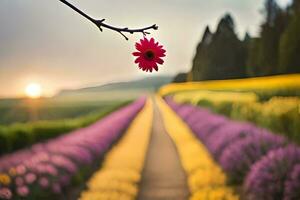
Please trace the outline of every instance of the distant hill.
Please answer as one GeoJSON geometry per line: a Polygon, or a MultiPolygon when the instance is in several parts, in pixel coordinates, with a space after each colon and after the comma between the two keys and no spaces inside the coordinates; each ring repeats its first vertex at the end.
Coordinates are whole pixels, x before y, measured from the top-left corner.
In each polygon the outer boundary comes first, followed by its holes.
{"type": "Polygon", "coordinates": [[[131,81],[111,83],[98,86],[89,87],[70,90],[63,90],[59,92],[56,98],[73,98],[98,99],[107,99],[130,98],[134,98],[141,95],[153,92],[162,86],[171,82],[172,82],[173,78],[172,76],[156,76],[154,77],[149,77],[141,79],[131,81]]]}
{"type": "MultiPolygon", "coordinates": [[[[114,105],[127,100],[132,100],[145,95],[150,94],[163,85],[171,82],[174,77],[168,76],[156,76],[132,81],[112,83],[93,87],[89,87],[71,90],[62,90],[60,93],[53,97],[36,99],[34,100],[26,98],[0,98],[0,126],[4,124],[6,125],[17,122],[25,122],[30,121],[31,118],[36,118],[46,120],[69,118],[75,117],[89,113],[106,106],[114,105]],[[32,115],[32,108],[36,109],[38,117],[32,115]]],[[[1,132],[0,137],[1,139],[1,132]]]]}
{"type": "Polygon", "coordinates": [[[64,95],[72,94],[72,93],[101,92],[107,91],[124,90],[145,90],[154,91],[163,85],[164,85],[171,82],[173,78],[174,77],[168,76],[158,76],[154,77],[149,77],[132,81],[111,83],[98,86],[82,88],[73,90],[63,90],[58,94],[59,96],[64,95]]]}

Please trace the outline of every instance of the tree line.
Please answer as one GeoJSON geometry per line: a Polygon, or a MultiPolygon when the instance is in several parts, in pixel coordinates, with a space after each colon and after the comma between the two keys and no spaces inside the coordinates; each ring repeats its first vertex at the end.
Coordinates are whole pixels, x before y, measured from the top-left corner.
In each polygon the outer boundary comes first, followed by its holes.
{"type": "Polygon", "coordinates": [[[247,32],[243,40],[239,39],[235,31],[235,23],[230,14],[226,14],[220,21],[214,34],[207,25],[200,43],[197,46],[192,68],[189,73],[182,73],[176,76],[174,82],[210,80],[226,79],[252,77],[295,73],[300,73],[300,0],[295,0],[286,8],[282,8],[277,4],[275,0],[266,0],[264,6],[263,15],[264,13],[264,20],[260,27],[260,32],[258,37],[251,37],[247,32]]]}

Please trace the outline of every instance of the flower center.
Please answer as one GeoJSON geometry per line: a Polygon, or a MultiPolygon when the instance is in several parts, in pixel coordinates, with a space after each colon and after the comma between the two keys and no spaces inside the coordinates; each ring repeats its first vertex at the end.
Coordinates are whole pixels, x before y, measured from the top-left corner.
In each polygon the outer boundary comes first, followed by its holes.
{"type": "Polygon", "coordinates": [[[151,50],[147,50],[144,54],[145,59],[150,60],[152,60],[153,59],[155,55],[153,51],[151,50]]]}

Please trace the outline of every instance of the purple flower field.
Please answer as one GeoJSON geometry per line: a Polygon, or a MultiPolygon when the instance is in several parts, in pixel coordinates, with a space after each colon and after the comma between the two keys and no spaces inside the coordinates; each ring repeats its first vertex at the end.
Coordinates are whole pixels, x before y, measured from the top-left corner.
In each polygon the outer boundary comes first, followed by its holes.
{"type": "Polygon", "coordinates": [[[89,170],[91,165],[96,164],[100,161],[104,154],[116,140],[122,136],[122,134],[145,104],[145,98],[140,98],[135,102],[116,111],[94,124],[88,127],[77,130],[57,138],[49,140],[44,143],[39,143],[34,145],[30,148],[26,149],[1,157],[0,162],[0,199],[13,199],[23,198],[32,199],[44,199],[47,195],[47,199],[51,198],[51,194],[60,194],[66,186],[71,186],[73,179],[77,177],[81,174],[85,174],[89,170]]]}
{"type": "Polygon", "coordinates": [[[206,109],[186,104],[176,104],[170,97],[166,97],[166,101],[173,109],[189,126],[202,143],[204,144],[215,159],[227,174],[229,183],[238,186],[242,186],[243,190],[243,198],[251,200],[279,200],[283,199],[285,200],[300,199],[300,194],[299,190],[300,184],[300,148],[283,137],[265,129],[256,126],[250,123],[233,121],[223,116],[214,113],[206,109]]]}

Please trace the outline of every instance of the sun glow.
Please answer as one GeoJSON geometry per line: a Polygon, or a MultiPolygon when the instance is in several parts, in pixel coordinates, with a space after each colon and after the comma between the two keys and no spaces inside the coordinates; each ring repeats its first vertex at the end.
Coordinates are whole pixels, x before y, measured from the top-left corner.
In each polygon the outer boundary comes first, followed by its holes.
{"type": "Polygon", "coordinates": [[[37,98],[41,97],[42,93],[42,89],[40,84],[36,83],[31,83],[27,85],[25,89],[25,93],[27,97],[32,98],[37,98]]]}

